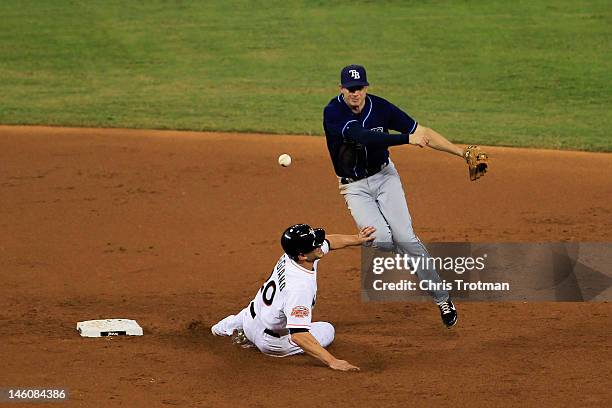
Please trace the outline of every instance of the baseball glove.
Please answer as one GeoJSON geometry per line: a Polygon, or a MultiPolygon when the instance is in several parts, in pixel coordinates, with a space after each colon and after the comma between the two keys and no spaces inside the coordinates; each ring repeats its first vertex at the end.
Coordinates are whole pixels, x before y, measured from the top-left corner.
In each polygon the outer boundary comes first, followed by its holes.
{"type": "Polygon", "coordinates": [[[464,150],[463,155],[468,165],[469,169],[469,175],[472,182],[483,176],[487,172],[488,168],[488,155],[477,146],[475,145],[469,145],[464,150]]]}

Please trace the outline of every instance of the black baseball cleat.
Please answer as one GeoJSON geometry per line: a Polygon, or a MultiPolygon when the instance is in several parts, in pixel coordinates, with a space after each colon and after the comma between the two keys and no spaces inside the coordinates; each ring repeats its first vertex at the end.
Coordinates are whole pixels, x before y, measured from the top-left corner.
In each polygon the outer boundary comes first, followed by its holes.
{"type": "Polygon", "coordinates": [[[440,309],[441,314],[441,318],[446,327],[450,328],[456,324],[458,318],[456,309],[454,304],[450,298],[446,302],[436,303],[440,309]]]}

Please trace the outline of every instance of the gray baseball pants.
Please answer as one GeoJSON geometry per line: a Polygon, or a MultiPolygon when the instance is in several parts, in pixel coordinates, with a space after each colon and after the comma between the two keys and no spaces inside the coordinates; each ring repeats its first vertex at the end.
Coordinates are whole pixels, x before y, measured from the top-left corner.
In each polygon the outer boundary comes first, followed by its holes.
{"type": "MultiPolygon", "coordinates": [[[[369,226],[374,226],[376,229],[373,247],[387,251],[392,251],[414,257],[423,256],[429,257],[427,250],[413,231],[411,218],[399,175],[393,163],[390,160],[388,165],[375,175],[347,184],[340,184],[340,192],[344,197],[353,218],[360,229],[369,226]]],[[[419,279],[437,283],[441,281],[437,272],[433,266],[429,268],[418,268],[416,272],[419,279]]],[[[442,290],[429,291],[435,302],[442,302],[448,300],[449,292],[442,290]]]]}

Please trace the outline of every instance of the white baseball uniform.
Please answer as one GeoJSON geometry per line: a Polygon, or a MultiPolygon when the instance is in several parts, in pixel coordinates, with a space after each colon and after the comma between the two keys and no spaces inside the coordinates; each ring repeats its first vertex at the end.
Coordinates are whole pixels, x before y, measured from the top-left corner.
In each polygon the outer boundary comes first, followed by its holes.
{"type": "MultiPolygon", "coordinates": [[[[316,302],[317,282],[317,270],[318,260],[314,262],[313,270],[305,269],[284,253],[280,258],[268,279],[262,286],[253,300],[238,315],[230,315],[212,327],[214,333],[231,336],[234,331],[242,329],[249,340],[262,352],[271,356],[282,357],[302,353],[302,349],[293,342],[289,333],[289,329],[308,329],[311,333],[323,347],[329,346],[334,339],[335,333],[334,327],[330,323],[324,322],[312,322],[312,313],[316,302]]],[[[329,251],[329,244],[326,239],[321,248],[326,255],[329,251]]]]}

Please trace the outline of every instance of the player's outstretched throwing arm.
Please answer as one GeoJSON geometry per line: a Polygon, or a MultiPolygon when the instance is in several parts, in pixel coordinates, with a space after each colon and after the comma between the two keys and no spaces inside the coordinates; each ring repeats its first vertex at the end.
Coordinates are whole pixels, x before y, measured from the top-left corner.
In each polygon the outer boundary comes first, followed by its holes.
{"type": "Polygon", "coordinates": [[[473,181],[483,176],[488,171],[488,155],[477,146],[471,145],[464,148],[455,145],[433,129],[418,125],[417,129],[410,137],[410,143],[422,147],[428,146],[434,149],[456,155],[465,159],[468,165],[470,178],[473,181]]]}
{"type": "Polygon", "coordinates": [[[386,146],[388,147],[405,144],[410,144],[418,146],[422,148],[427,146],[437,150],[449,153],[464,158],[468,164],[470,179],[473,181],[483,176],[488,171],[488,155],[477,146],[472,145],[462,148],[454,144],[433,129],[421,125],[415,124],[416,128],[412,134],[407,133],[391,134],[387,134],[364,128],[357,120],[346,124],[343,130],[343,136],[348,139],[365,146],[386,146]]]}
{"type": "Polygon", "coordinates": [[[463,157],[463,149],[455,145],[433,129],[420,125],[418,125],[415,131],[411,136],[412,144],[422,147],[428,146],[434,149],[442,151],[462,157],[463,157]]]}

